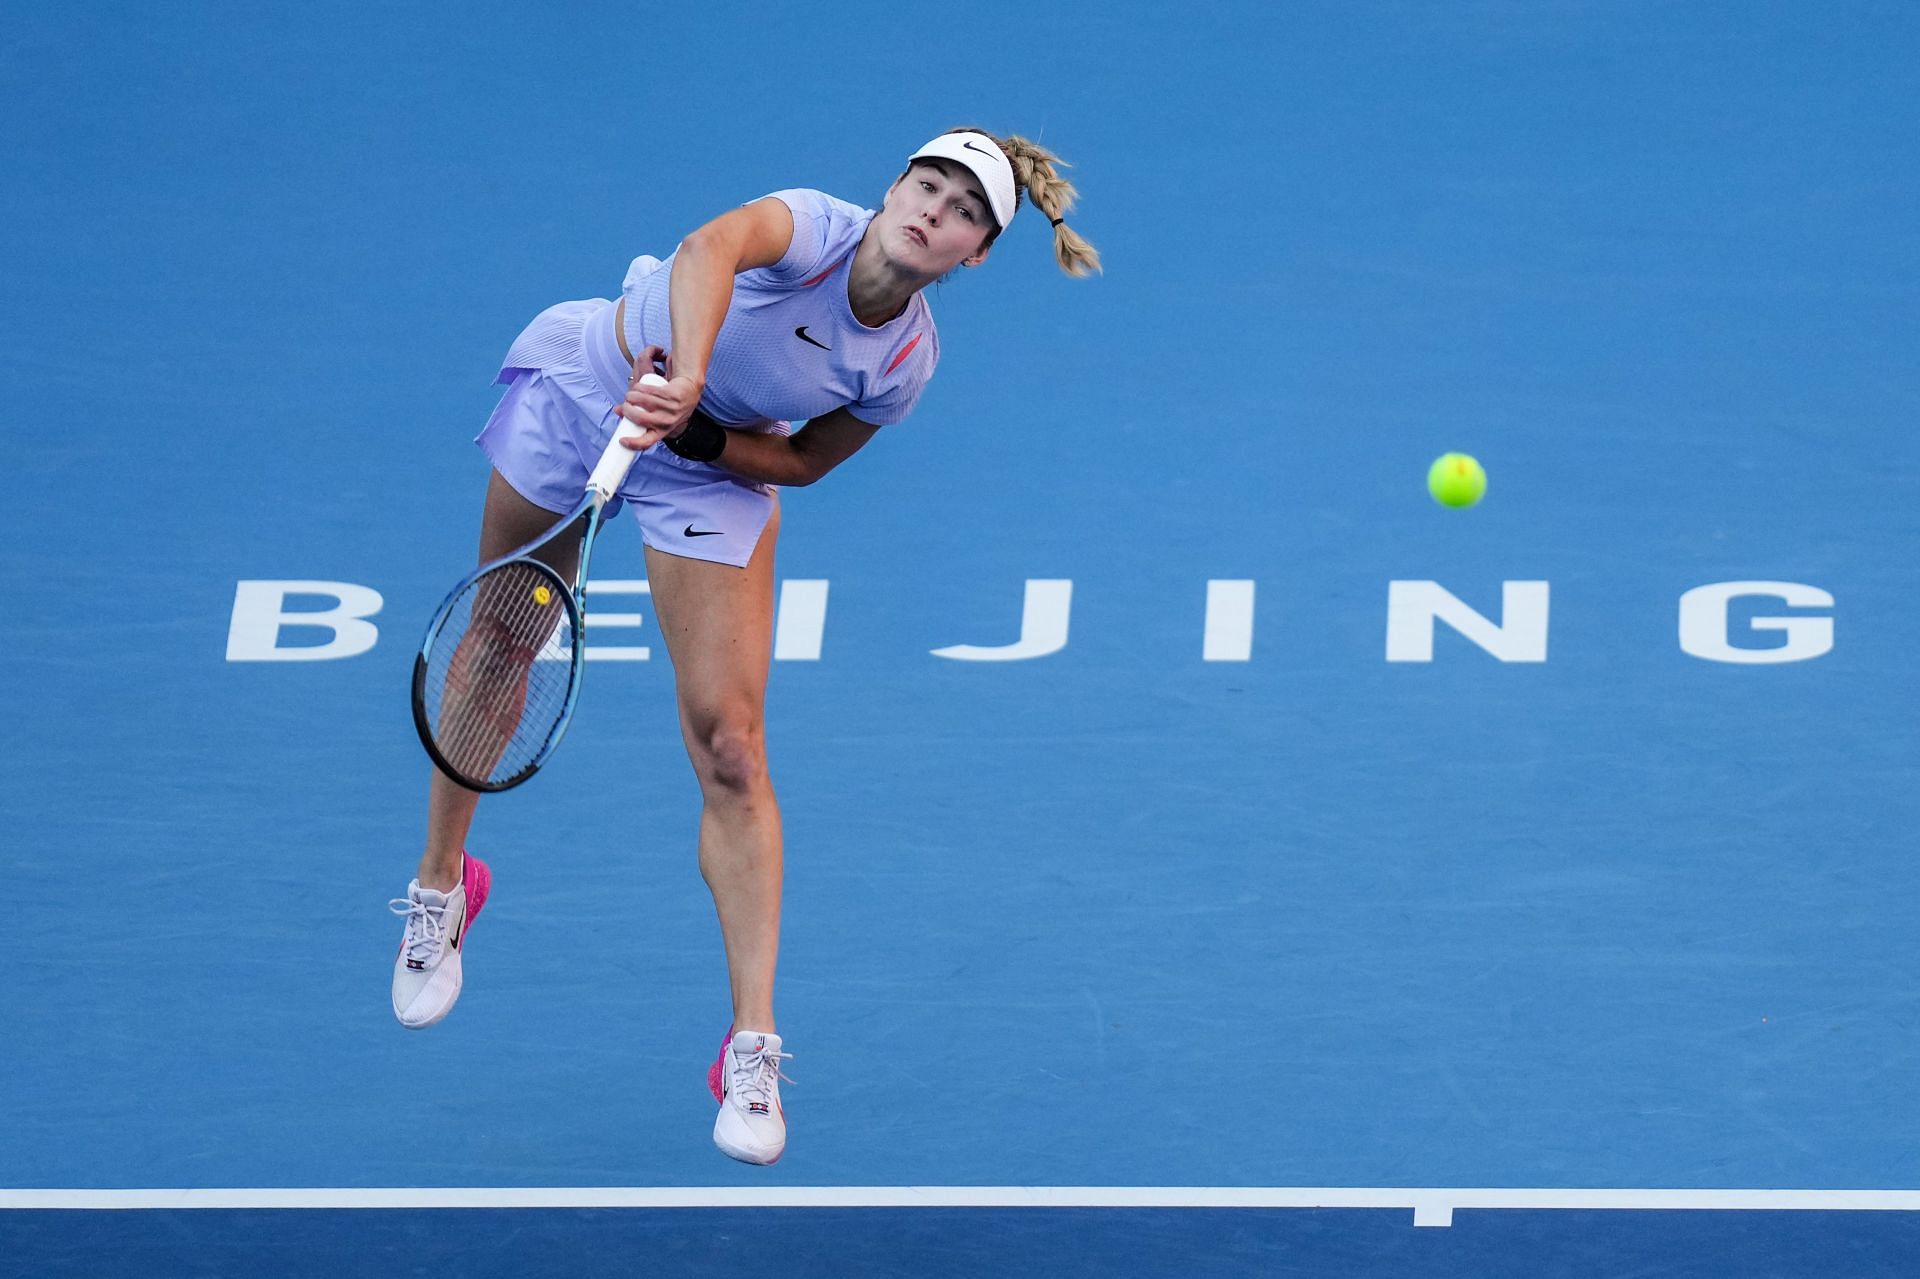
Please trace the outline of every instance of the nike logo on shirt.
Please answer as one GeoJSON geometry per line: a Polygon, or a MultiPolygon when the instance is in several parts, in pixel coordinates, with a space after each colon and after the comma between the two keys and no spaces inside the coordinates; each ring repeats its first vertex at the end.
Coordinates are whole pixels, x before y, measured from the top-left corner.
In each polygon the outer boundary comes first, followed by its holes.
{"type": "Polygon", "coordinates": [[[723,530],[701,531],[696,531],[690,523],[684,530],[683,535],[690,538],[697,537],[719,535],[724,532],[723,530]]]}
{"type": "Polygon", "coordinates": [[[824,350],[831,350],[831,348],[811,337],[806,330],[807,326],[801,325],[794,330],[795,336],[806,342],[824,350]]]}

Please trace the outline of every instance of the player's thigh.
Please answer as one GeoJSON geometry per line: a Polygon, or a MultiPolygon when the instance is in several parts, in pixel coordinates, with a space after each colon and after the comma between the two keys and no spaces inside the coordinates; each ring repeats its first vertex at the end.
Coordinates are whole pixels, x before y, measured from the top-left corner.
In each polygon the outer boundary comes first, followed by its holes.
{"type": "MultiPolygon", "coordinates": [[[[548,531],[565,514],[548,510],[521,496],[495,469],[490,474],[483,519],[479,558],[483,563],[503,556],[548,531]]],[[[577,560],[582,531],[575,527],[532,552],[535,558],[555,569],[566,580],[571,582],[577,560]]]]}
{"type": "Polygon", "coordinates": [[[780,514],[776,505],[745,568],[671,555],[650,547],[646,551],[649,587],[655,616],[672,660],[683,722],[691,742],[718,729],[759,729],[771,656],[774,603],[774,561],[780,514]]]}

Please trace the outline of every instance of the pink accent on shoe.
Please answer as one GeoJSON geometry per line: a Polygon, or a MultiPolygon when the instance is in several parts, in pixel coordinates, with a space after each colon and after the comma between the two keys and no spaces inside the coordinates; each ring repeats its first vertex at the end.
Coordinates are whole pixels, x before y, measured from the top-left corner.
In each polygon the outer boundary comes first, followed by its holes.
{"type": "Polygon", "coordinates": [[[488,866],[481,860],[463,851],[462,885],[465,891],[467,904],[465,928],[469,928],[485,904],[490,890],[491,876],[488,866]]]}
{"type": "Polygon", "coordinates": [[[707,1082],[716,1102],[724,1102],[724,1066],[726,1055],[730,1048],[734,1028],[730,1026],[722,1043],[720,1051],[708,1073],[707,1082]]]}

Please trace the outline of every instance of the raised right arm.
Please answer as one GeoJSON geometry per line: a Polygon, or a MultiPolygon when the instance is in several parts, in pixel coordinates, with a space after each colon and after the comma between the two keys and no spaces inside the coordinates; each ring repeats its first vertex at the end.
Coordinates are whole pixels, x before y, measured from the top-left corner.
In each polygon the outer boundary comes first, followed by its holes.
{"type": "Polygon", "coordinates": [[[765,197],[716,217],[683,239],[674,260],[669,296],[672,336],[672,379],[689,378],[693,385],[693,402],[687,405],[689,414],[704,387],[708,363],[731,299],[735,276],[743,271],[775,265],[786,255],[795,230],[791,210],[779,198],[765,197]]]}
{"type": "Polygon", "coordinates": [[[775,265],[785,256],[795,232],[791,209],[776,197],[766,197],[716,217],[683,239],[676,252],[668,291],[673,345],[667,386],[641,387],[636,379],[651,369],[652,355],[638,352],[627,403],[620,406],[621,414],[649,432],[628,446],[643,448],[683,427],[698,405],[706,380],[707,365],[730,303],[736,274],[746,270],[775,265]]]}

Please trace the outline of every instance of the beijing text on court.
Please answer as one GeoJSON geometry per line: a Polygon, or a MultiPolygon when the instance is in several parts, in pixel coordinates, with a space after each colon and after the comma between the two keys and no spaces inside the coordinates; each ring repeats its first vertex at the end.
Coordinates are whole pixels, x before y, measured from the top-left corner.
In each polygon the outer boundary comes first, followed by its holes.
{"type": "MultiPolygon", "coordinates": [[[[1785,581],[1746,580],[1707,583],[1685,591],[1676,602],[1677,642],[1682,652],[1706,662],[1769,666],[1816,659],[1834,646],[1834,596],[1817,586],[1785,581]]],[[[340,661],[375,649],[381,634],[373,620],[385,604],[381,593],[365,584],[305,579],[249,579],[236,582],[226,653],[228,662],[340,661]]],[[[1432,579],[1389,581],[1385,606],[1385,660],[1393,664],[1434,662],[1436,626],[1443,626],[1502,663],[1544,663],[1548,656],[1551,588],[1547,580],[1502,581],[1499,608],[1490,618],[1432,579]]],[[[956,661],[1003,662],[1047,658],[1068,649],[1074,584],[1070,579],[1026,579],[1016,615],[1010,603],[1004,616],[967,618],[962,626],[988,632],[994,643],[961,643],[931,649],[930,656],[956,661]]],[[[651,647],[633,641],[645,635],[646,615],[632,610],[648,596],[645,580],[613,580],[588,583],[588,660],[651,661],[651,647]]],[[[1199,661],[1253,661],[1256,581],[1211,578],[1195,611],[1199,624],[1199,661]]],[[[778,584],[774,661],[818,661],[826,648],[828,580],[788,579],[778,584]]],[[[544,657],[562,660],[564,651],[551,646],[544,657]]],[[[1297,608],[1289,607],[1290,625],[1298,625],[1297,608]]]]}

